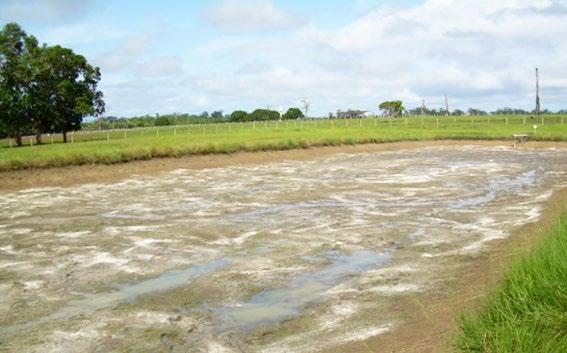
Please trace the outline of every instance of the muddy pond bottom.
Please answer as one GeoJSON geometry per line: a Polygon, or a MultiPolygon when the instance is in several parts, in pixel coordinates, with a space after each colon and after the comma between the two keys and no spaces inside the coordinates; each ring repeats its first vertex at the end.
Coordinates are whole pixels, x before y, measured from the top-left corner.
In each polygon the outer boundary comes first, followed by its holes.
{"type": "Polygon", "coordinates": [[[559,149],[537,150],[515,150],[502,147],[444,146],[416,150],[338,155],[310,160],[198,170],[180,170],[155,177],[139,177],[112,184],[89,184],[76,187],[29,189],[0,196],[0,351],[13,352],[315,352],[380,335],[405,323],[391,304],[399,296],[418,296],[442,285],[463,258],[482,252],[490,241],[507,237],[515,228],[538,219],[543,202],[557,189],[567,185],[567,151],[559,149]]]}

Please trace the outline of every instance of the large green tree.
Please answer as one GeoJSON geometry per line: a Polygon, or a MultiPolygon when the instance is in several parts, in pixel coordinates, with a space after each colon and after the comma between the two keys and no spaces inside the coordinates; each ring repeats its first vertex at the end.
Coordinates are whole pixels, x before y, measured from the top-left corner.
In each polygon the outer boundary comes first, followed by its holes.
{"type": "Polygon", "coordinates": [[[51,79],[45,82],[50,98],[51,131],[62,132],[65,143],[67,139],[67,132],[79,130],[84,116],[100,116],[105,110],[102,92],[96,89],[101,77],[99,68],[91,66],[83,56],[75,54],[72,50],[58,46],[44,48],[42,56],[51,79]]]}
{"type": "Polygon", "coordinates": [[[35,38],[29,37],[16,23],[8,23],[0,32],[0,128],[16,141],[17,145],[22,145],[22,136],[31,129],[30,111],[29,107],[31,102],[29,95],[29,89],[31,81],[31,76],[29,62],[29,48],[37,45],[35,38]]]}
{"type": "Polygon", "coordinates": [[[102,114],[105,110],[102,92],[96,89],[101,77],[99,68],[91,66],[83,56],[75,54],[72,50],[58,46],[39,45],[34,36],[28,36],[15,22],[5,25],[0,34],[0,128],[14,138],[18,145],[22,145],[22,135],[34,131],[36,135],[37,142],[41,144],[41,134],[47,132],[61,132],[67,142],[67,132],[80,129],[84,116],[94,116],[102,114]]]}

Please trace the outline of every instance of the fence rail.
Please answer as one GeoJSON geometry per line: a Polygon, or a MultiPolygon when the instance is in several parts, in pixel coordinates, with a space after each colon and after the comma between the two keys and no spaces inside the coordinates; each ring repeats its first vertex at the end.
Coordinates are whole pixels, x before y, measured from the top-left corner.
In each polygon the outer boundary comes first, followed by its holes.
{"type": "MultiPolygon", "coordinates": [[[[542,126],[565,124],[566,116],[560,115],[524,116],[511,116],[487,115],[485,116],[429,116],[397,117],[393,118],[383,117],[377,117],[346,119],[330,119],[326,118],[276,121],[261,121],[237,123],[232,122],[209,124],[199,124],[105,130],[84,130],[67,133],[69,143],[125,139],[154,137],[158,138],[167,136],[204,134],[224,134],[236,132],[262,130],[285,131],[289,129],[301,129],[310,128],[331,129],[340,127],[372,129],[399,127],[431,129],[444,129],[449,127],[462,126],[463,128],[504,125],[515,125],[519,127],[518,131],[529,132],[542,126]]],[[[47,144],[63,143],[63,134],[42,134],[42,143],[47,144]]],[[[36,135],[23,136],[23,144],[27,146],[36,146],[36,135]]],[[[12,147],[16,144],[13,139],[2,139],[0,143],[0,147],[12,147]]]]}

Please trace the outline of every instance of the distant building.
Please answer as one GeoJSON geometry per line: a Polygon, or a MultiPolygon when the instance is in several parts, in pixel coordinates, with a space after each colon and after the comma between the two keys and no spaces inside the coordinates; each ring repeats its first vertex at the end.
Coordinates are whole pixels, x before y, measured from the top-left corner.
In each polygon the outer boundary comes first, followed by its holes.
{"type": "Polygon", "coordinates": [[[357,110],[350,110],[344,111],[338,110],[336,116],[337,118],[344,119],[350,119],[361,118],[366,117],[368,113],[367,111],[357,110]]]}

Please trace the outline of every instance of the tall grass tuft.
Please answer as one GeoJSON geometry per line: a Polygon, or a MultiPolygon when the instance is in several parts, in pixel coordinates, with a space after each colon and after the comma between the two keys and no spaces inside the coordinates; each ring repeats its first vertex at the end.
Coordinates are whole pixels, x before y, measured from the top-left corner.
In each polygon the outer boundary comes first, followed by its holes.
{"type": "Polygon", "coordinates": [[[561,217],[553,231],[533,253],[513,264],[500,288],[489,298],[485,306],[480,312],[463,316],[460,322],[460,332],[455,341],[456,352],[473,353],[558,353],[567,352],[567,212],[561,217]]]}

